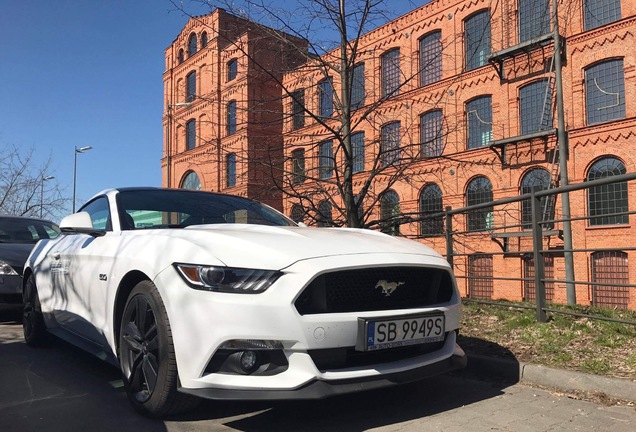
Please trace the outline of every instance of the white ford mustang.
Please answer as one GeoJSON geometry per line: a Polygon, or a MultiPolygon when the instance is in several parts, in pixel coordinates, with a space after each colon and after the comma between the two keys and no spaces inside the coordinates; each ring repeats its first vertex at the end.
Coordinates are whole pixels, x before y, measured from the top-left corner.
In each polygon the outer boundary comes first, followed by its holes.
{"type": "Polygon", "coordinates": [[[145,188],[126,188],[101,192],[76,213],[61,220],[62,236],[37,243],[24,270],[24,333],[27,344],[37,347],[51,332],[120,367],[129,399],[138,411],[151,416],[161,416],[189,409],[200,397],[214,399],[253,399],[317,398],[417,380],[466,366],[466,356],[456,342],[460,319],[460,300],[454,277],[447,262],[438,253],[420,243],[367,230],[299,226],[275,210],[254,201],[233,196],[194,191],[145,188]]]}

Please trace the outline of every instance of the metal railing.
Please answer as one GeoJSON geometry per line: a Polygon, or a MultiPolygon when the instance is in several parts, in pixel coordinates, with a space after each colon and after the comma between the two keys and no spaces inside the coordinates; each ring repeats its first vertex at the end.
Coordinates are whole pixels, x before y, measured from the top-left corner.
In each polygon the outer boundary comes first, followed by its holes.
{"type": "MultiPolygon", "coordinates": [[[[555,206],[556,212],[552,218],[547,219],[540,199],[557,199],[563,192],[586,194],[578,202],[588,202],[589,190],[598,191],[600,187],[618,183],[628,183],[636,180],[636,172],[545,190],[537,190],[517,196],[455,209],[447,207],[445,212],[426,216],[423,220],[443,217],[445,221],[446,258],[454,269],[458,281],[465,280],[467,300],[536,310],[537,321],[546,322],[548,313],[591,318],[636,325],[636,284],[629,283],[629,264],[627,252],[636,251],[636,229],[627,224],[612,225],[610,229],[627,235],[620,238],[620,244],[600,244],[599,238],[605,232],[604,225],[592,226],[589,221],[601,217],[617,217],[626,216],[627,220],[636,212],[628,207],[625,211],[588,215],[586,208],[577,208],[575,216],[565,219],[557,217],[559,206],[555,206]],[[559,284],[573,284],[578,293],[588,293],[588,299],[583,302],[577,301],[578,306],[598,306],[602,313],[581,312],[577,310],[557,307],[558,301],[549,306],[546,296],[546,285],[555,286],[559,284]],[[506,274],[495,275],[490,268],[492,276],[474,275],[476,271],[468,266],[472,256],[487,256],[491,257],[519,258],[518,270],[522,277],[506,274]],[[546,276],[546,256],[554,260],[563,256],[568,252],[579,258],[578,272],[585,268],[586,279],[578,276],[573,280],[546,276]],[[491,298],[475,298],[471,296],[470,287],[476,284],[500,286],[517,282],[523,293],[520,299],[508,299],[500,302],[491,298]],[[624,260],[615,267],[604,268],[605,273],[599,276],[592,260],[605,253],[610,261],[615,253],[624,260]],[[553,246],[562,237],[563,223],[567,219],[571,222],[575,240],[571,249],[553,246]],[[484,229],[476,230],[460,229],[467,226],[468,217],[480,211],[489,218],[484,229]],[[521,203],[527,200],[531,205],[531,222],[523,221],[519,218],[521,203]],[[608,305],[596,298],[598,291],[607,294],[610,302],[617,298],[623,302],[619,305],[608,305]],[[525,276],[524,260],[532,258],[534,275],[530,277],[525,276]],[[528,288],[534,286],[534,305],[528,301],[528,288]],[[517,250],[510,251],[511,239],[516,239],[517,250]],[[618,317],[606,312],[613,309],[618,317]],[[585,256],[584,266],[580,260],[581,256],[585,256]],[[618,313],[622,308],[630,310],[618,313]],[[462,269],[462,260],[466,263],[462,269]]],[[[630,207],[636,205],[636,196],[627,189],[627,201],[630,207]]],[[[506,292],[500,289],[496,292],[506,292]]]]}

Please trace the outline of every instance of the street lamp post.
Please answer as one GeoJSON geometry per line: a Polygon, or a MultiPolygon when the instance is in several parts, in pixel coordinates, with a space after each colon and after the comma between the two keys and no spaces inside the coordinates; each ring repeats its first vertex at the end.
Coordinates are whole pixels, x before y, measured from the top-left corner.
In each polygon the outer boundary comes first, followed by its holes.
{"type": "Polygon", "coordinates": [[[40,218],[43,218],[43,194],[44,182],[56,178],[53,176],[43,176],[41,180],[41,185],[40,204],[40,218]]]}
{"type": "Polygon", "coordinates": [[[80,147],[82,148],[75,147],[74,152],[74,163],[73,182],[73,186],[72,209],[72,213],[75,213],[76,195],[76,184],[77,162],[77,155],[85,152],[92,149],[92,147],[90,146],[86,146],[84,147],[80,147]]]}
{"type": "Polygon", "coordinates": [[[173,121],[172,108],[179,107],[188,107],[193,103],[189,102],[180,103],[170,104],[167,105],[167,125],[166,150],[166,156],[167,174],[166,184],[169,189],[171,187],[172,167],[171,169],[172,146],[172,123],[173,121]]]}

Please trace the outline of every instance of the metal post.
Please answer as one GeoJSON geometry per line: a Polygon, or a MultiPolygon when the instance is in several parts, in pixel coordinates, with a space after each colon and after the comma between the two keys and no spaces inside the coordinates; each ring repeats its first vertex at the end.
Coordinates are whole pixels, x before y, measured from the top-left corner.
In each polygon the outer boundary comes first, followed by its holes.
{"type": "Polygon", "coordinates": [[[40,204],[40,217],[42,220],[43,216],[43,194],[44,182],[56,178],[53,176],[43,176],[41,180],[41,185],[40,204]]]}
{"type": "Polygon", "coordinates": [[[445,234],[446,240],[446,258],[450,265],[452,270],[454,270],[453,265],[453,249],[452,226],[452,216],[450,212],[452,208],[448,205],[445,209],[445,220],[446,230],[445,234]]]}
{"type": "MultiPolygon", "coordinates": [[[[554,55],[557,114],[558,118],[557,135],[560,171],[560,186],[567,186],[569,182],[568,177],[567,165],[569,149],[568,136],[565,127],[562,73],[562,58],[561,51],[563,47],[561,43],[561,38],[559,32],[558,7],[557,0],[552,0],[553,18],[553,27],[554,55]]],[[[576,290],[575,283],[572,236],[569,193],[566,191],[561,194],[563,229],[564,255],[566,278],[566,287],[567,303],[570,305],[576,305],[576,290]]]]}
{"type": "Polygon", "coordinates": [[[72,213],[75,213],[76,203],[76,190],[77,158],[77,154],[86,152],[87,151],[92,149],[91,145],[79,148],[77,147],[74,148],[74,160],[73,183],[73,188],[72,209],[72,213]]]}
{"type": "Polygon", "coordinates": [[[542,210],[540,200],[541,199],[534,194],[539,190],[539,186],[534,186],[531,192],[532,228],[533,249],[534,269],[534,276],[536,303],[536,314],[538,322],[546,322],[547,320],[545,309],[546,307],[545,284],[545,276],[542,227],[541,223],[542,219],[542,210]]]}

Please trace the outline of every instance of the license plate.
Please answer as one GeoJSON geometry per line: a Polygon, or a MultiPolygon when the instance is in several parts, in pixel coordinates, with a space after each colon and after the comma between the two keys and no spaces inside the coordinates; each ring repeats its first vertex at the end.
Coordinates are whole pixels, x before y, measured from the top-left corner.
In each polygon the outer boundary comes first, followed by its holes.
{"type": "Polygon", "coordinates": [[[445,334],[445,314],[428,314],[426,315],[418,315],[372,319],[358,318],[358,342],[355,350],[362,351],[371,351],[427,343],[443,341],[445,334]]]}

